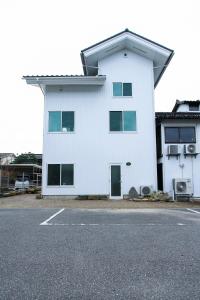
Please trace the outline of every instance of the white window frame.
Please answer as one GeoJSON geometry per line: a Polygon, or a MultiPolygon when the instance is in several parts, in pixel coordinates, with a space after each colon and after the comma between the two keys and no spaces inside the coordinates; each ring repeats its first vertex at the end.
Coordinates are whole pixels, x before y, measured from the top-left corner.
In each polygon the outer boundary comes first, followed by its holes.
{"type": "Polygon", "coordinates": [[[67,110],[52,110],[48,111],[48,117],[47,130],[48,134],[71,134],[75,133],[75,119],[76,119],[75,115],[75,111],[71,110],[65,111],[67,110]],[[73,112],[74,114],[74,130],[72,131],[62,131],[64,130],[58,131],[49,131],[49,117],[50,113],[49,115],[50,112],[60,112],[61,114],[61,130],[62,128],[62,112],[73,112]]]}
{"type": "Polygon", "coordinates": [[[137,133],[137,127],[138,129],[137,124],[137,111],[133,110],[135,111],[131,110],[116,110],[116,112],[121,112],[122,112],[122,129],[124,130],[118,131],[114,131],[110,130],[110,112],[115,112],[114,110],[110,111],[109,112],[109,133],[115,133],[113,134],[124,133],[122,134],[130,133],[132,134],[137,133]],[[124,128],[124,116],[123,112],[129,112],[129,111],[131,112],[135,112],[136,114],[136,130],[130,131],[125,131],[124,128]]]}
{"type": "Polygon", "coordinates": [[[71,163],[67,162],[68,163],[50,163],[46,164],[46,173],[47,175],[46,180],[47,178],[46,183],[46,187],[49,188],[53,188],[57,187],[62,188],[74,188],[75,186],[75,163],[71,163]],[[53,165],[56,164],[60,165],[60,185],[48,185],[48,165],[53,165]],[[73,185],[62,185],[61,182],[61,166],[64,165],[69,165],[67,164],[72,165],[73,165],[73,185]]]}
{"type": "Polygon", "coordinates": [[[123,81],[116,81],[112,82],[112,96],[115,98],[133,98],[133,91],[132,86],[133,88],[133,84],[134,83],[130,82],[125,81],[127,82],[123,81]],[[114,96],[113,91],[113,84],[115,83],[121,83],[122,85],[122,95],[120,96],[114,96]],[[131,84],[131,88],[132,94],[131,96],[123,96],[123,92],[124,86],[123,88],[124,83],[130,83],[131,84]]]}

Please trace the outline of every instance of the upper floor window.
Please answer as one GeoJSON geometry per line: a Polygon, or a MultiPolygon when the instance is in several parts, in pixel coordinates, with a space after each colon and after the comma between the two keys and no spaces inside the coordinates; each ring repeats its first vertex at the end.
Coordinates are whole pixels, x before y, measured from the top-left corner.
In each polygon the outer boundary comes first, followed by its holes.
{"type": "Polygon", "coordinates": [[[48,131],[51,132],[73,132],[74,130],[74,112],[72,111],[50,111],[49,114],[49,118],[48,131]]]}
{"type": "Polygon", "coordinates": [[[165,127],[165,143],[196,143],[195,127],[165,127]]]}
{"type": "Polygon", "coordinates": [[[194,104],[189,104],[189,111],[199,111],[199,103],[192,103],[194,104]]]}
{"type": "Polygon", "coordinates": [[[74,165],[72,164],[48,164],[48,169],[47,184],[51,186],[70,185],[74,185],[74,165]]]}
{"type": "Polygon", "coordinates": [[[117,82],[113,82],[113,96],[132,96],[132,83],[127,83],[117,82]]]}
{"type": "Polygon", "coordinates": [[[121,131],[136,131],[136,112],[134,111],[110,111],[110,131],[116,131],[114,132],[121,131]]]}

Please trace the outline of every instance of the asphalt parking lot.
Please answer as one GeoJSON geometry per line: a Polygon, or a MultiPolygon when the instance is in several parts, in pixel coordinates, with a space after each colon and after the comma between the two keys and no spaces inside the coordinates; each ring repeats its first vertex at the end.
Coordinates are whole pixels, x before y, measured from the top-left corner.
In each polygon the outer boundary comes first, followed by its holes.
{"type": "Polygon", "coordinates": [[[126,299],[200,299],[200,209],[184,209],[127,209],[122,210],[100,209],[0,209],[0,299],[126,299]]]}

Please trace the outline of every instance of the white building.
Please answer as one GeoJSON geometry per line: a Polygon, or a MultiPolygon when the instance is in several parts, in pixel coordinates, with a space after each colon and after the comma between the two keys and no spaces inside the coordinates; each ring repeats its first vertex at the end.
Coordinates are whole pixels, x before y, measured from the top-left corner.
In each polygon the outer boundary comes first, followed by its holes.
{"type": "Polygon", "coordinates": [[[156,113],[157,132],[158,176],[158,188],[171,194],[175,193],[177,196],[186,195],[191,195],[194,197],[200,197],[200,154],[199,156],[200,148],[200,101],[179,101],[177,100],[172,112],[160,113],[156,113]]]}
{"type": "Polygon", "coordinates": [[[155,122],[154,99],[154,90],[171,59],[173,55],[173,51],[126,29],[126,30],[88,48],[84,49],[81,53],[84,75],[77,76],[23,76],[27,83],[41,88],[44,94],[44,130],[43,153],[43,183],[42,192],[44,196],[106,195],[112,198],[121,198],[129,193],[130,188],[134,186],[139,193],[141,186],[151,186],[153,190],[157,190],[157,168],[155,122]]]}

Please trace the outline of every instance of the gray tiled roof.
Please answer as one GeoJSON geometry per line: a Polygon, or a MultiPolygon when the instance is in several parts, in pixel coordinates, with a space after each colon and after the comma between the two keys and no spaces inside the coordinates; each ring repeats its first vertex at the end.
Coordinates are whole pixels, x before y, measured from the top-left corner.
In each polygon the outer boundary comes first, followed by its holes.
{"type": "Polygon", "coordinates": [[[172,110],[172,112],[176,112],[179,106],[183,104],[195,104],[193,105],[198,104],[196,105],[200,104],[200,100],[196,100],[194,101],[190,100],[186,100],[180,101],[181,100],[176,100],[176,102],[172,110]]]}
{"type": "Polygon", "coordinates": [[[164,120],[182,120],[186,119],[191,120],[195,119],[195,120],[199,119],[200,121],[200,113],[184,112],[157,112],[155,115],[157,123],[158,122],[164,120]]]}

